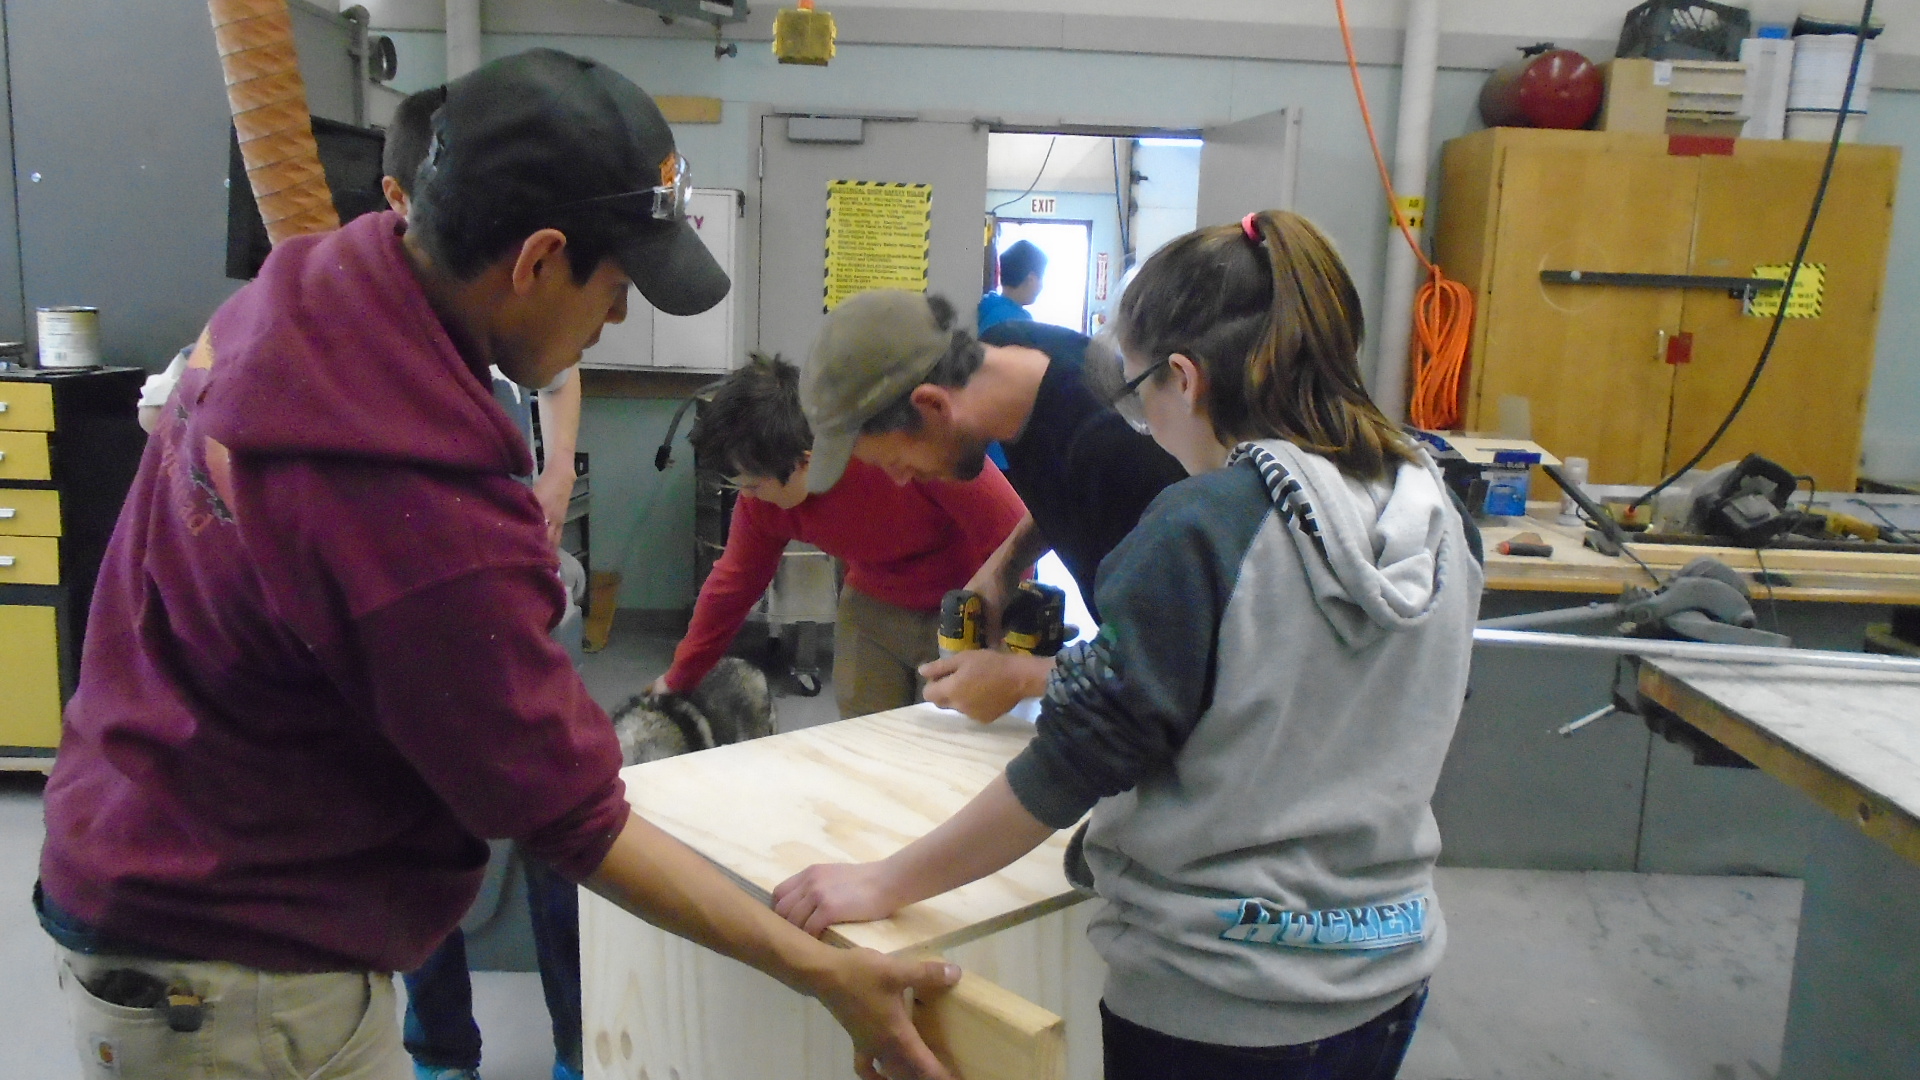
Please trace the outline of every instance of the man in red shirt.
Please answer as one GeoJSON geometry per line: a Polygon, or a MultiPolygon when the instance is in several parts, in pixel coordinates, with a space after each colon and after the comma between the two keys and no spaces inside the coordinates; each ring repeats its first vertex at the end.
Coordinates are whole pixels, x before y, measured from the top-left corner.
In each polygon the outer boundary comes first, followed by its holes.
{"type": "Polygon", "coordinates": [[[833,679],[841,715],[851,718],[919,701],[922,683],[915,669],[937,657],[936,636],[940,601],[948,590],[962,587],[1024,517],[1025,508],[1004,476],[991,464],[976,478],[967,482],[918,481],[898,486],[878,468],[856,460],[832,491],[809,496],[806,483],[813,439],[799,403],[797,368],[779,359],[758,359],[722,384],[690,436],[699,457],[720,467],[743,495],[734,508],[726,549],[700,591],[688,633],[655,690],[685,693],[695,688],[722,655],[776,572],[782,552],[793,539],[809,543],[846,562],[847,570],[835,627],[833,679]]]}

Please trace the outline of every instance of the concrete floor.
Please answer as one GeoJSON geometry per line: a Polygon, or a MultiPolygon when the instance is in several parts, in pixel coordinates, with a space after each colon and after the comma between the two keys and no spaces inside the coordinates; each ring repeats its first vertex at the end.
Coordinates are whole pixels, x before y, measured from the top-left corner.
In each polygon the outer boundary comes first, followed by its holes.
{"type": "MultiPolygon", "coordinates": [[[[1441,868],[1437,885],[1452,937],[1401,1080],[1772,1080],[1777,1072],[1801,894],[1798,880],[1441,868]]],[[[0,774],[0,969],[11,976],[0,982],[0,1077],[78,1080],[65,1007],[53,983],[53,945],[38,928],[27,902],[43,833],[38,776],[0,774]]],[[[486,1040],[486,1080],[547,1080],[552,1062],[549,1028],[536,974],[484,972],[475,975],[476,1012],[486,1040]]],[[[582,672],[597,701],[614,708],[666,669],[672,640],[624,631],[618,624],[608,649],[589,658],[582,672]]],[[[779,727],[790,730],[836,719],[830,685],[816,698],[784,696],[778,699],[779,727]]]]}

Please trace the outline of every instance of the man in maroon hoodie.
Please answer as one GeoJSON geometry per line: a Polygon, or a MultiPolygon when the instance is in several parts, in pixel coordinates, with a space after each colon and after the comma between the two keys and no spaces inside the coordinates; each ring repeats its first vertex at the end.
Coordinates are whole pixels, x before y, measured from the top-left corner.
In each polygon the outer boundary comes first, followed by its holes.
{"type": "Polygon", "coordinates": [[[658,109],[632,82],[593,62],[542,49],[497,61],[452,84],[415,186],[412,220],[370,214],[333,233],[287,241],[208,324],[148,448],[101,572],[75,695],[46,797],[47,834],[35,904],[61,949],[61,974],[86,1075],[406,1077],[389,972],[417,967],[472,901],[490,838],[515,838],[557,870],[655,923],[760,968],[828,1006],[852,1034],[862,1076],[945,1077],[912,1026],[901,992],[950,986],[957,970],[825,946],[795,929],[626,806],[612,728],[548,633],[564,604],[538,502],[522,483],[530,451],[488,390],[489,363],[525,387],[546,386],[624,312],[629,280],[661,311],[690,315],[718,302],[729,283],[683,218],[688,176],[658,109]]]}

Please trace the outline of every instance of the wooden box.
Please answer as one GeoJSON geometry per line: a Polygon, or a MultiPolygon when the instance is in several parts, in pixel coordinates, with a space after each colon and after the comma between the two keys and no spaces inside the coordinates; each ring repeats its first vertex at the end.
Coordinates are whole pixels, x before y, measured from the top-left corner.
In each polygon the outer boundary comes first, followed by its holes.
{"type": "MultiPolygon", "coordinates": [[[[885,856],[944,821],[995,778],[1032,737],[1031,724],[1009,717],[987,726],[925,704],[629,768],[623,773],[634,810],[698,851],[757,897],[816,861],[865,861],[885,856]]],[[[920,1015],[921,1027],[968,1080],[1094,1080],[1102,1074],[1098,1004],[1105,968],[1084,937],[1089,908],[1066,882],[1061,863],[1069,833],[1063,832],[1002,872],[905,909],[887,921],[833,927],[827,940],[897,954],[941,953],[967,972],[960,986],[920,1015]]],[[[665,933],[584,891],[581,916],[584,1051],[588,1080],[842,1080],[852,1074],[852,1044],[824,1008],[752,969],[665,933]]]]}

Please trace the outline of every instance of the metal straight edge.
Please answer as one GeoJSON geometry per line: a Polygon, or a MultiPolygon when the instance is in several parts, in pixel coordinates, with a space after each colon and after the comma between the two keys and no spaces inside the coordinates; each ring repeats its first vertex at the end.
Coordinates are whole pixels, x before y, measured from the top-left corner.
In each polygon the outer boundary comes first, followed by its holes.
{"type": "Polygon", "coordinates": [[[1481,647],[1561,651],[1578,651],[1638,656],[1646,658],[1727,662],[1763,666],[1797,666],[1874,671],[1920,676],[1920,659],[1844,652],[1617,637],[1603,637],[1481,628],[1474,631],[1474,643],[1481,647]]]}

